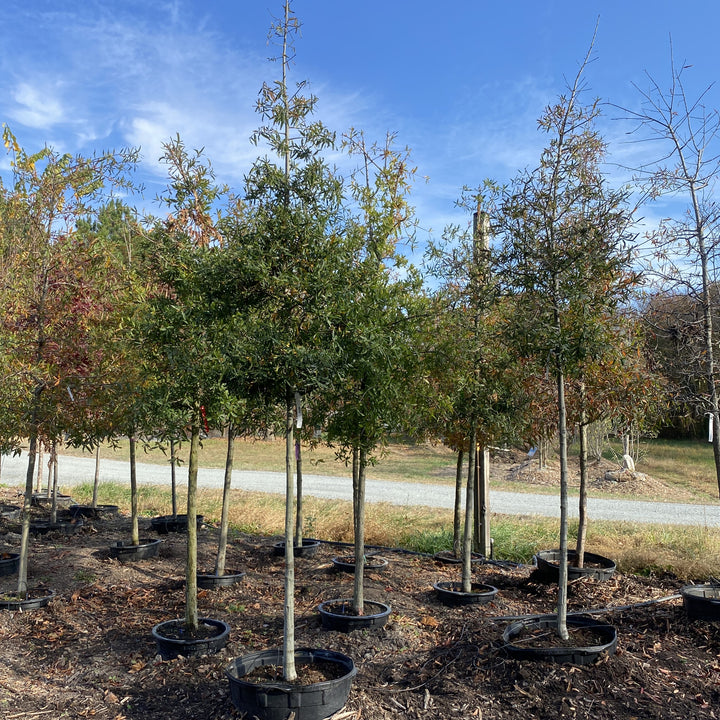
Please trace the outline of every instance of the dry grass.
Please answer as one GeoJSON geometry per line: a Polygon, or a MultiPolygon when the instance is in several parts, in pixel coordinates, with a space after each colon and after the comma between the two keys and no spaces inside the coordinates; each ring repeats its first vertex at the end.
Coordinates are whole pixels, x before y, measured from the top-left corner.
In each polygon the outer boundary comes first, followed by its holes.
{"type": "MultiPolygon", "coordinates": [[[[438,483],[454,483],[456,455],[443,445],[403,443],[397,442],[378,452],[373,464],[368,470],[368,475],[373,478],[438,483]]],[[[268,440],[239,438],[235,440],[234,465],[235,470],[285,471],[285,443],[283,439],[268,440]]],[[[305,473],[312,474],[350,477],[350,469],[343,460],[338,459],[336,450],[322,445],[312,448],[303,446],[303,468],[305,473]]],[[[227,442],[224,438],[208,438],[202,442],[199,462],[202,467],[221,468],[225,465],[227,442]]],[[[129,461],[129,448],[126,439],[120,439],[116,446],[102,445],[100,452],[100,458],[129,461]]],[[[149,446],[138,453],[138,461],[159,464],[169,464],[169,451],[155,446],[149,446]]],[[[75,456],[91,456],[94,454],[81,449],[63,448],[62,453],[75,456]]],[[[187,462],[187,443],[178,450],[178,456],[183,463],[187,462]]]]}
{"type": "MultiPolygon", "coordinates": [[[[613,558],[621,571],[643,574],[671,573],[684,580],[704,581],[711,577],[720,577],[720,528],[669,526],[596,521],[591,523],[588,533],[588,550],[613,558]]],[[[387,547],[400,547],[431,553],[450,548],[452,540],[452,515],[450,511],[420,507],[407,508],[382,503],[367,505],[366,544],[387,547]]],[[[558,520],[533,517],[493,515],[491,519],[496,558],[528,563],[536,551],[557,546],[558,520]]],[[[276,536],[283,534],[284,502],[281,496],[233,489],[230,522],[235,531],[258,535],[276,536]]],[[[352,518],[350,502],[308,497],[304,499],[306,536],[339,542],[352,542],[352,518]]],[[[150,516],[171,513],[169,489],[143,486],[140,490],[140,513],[150,516]]],[[[218,523],[221,510],[221,490],[202,490],[198,492],[199,510],[208,522],[218,523]]],[[[117,504],[125,514],[129,512],[128,488],[111,484],[101,484],[99,502],[117,504]]],[[[73,488],[73,494],[79,502],[88,502],[91,494],[90,485],[73,488]]],[[[571,539],[576,532],[576,522],[570,526],[571,539]]],[[[178,499],[180,509],[184,507],[185,497],[178,499]]]]}

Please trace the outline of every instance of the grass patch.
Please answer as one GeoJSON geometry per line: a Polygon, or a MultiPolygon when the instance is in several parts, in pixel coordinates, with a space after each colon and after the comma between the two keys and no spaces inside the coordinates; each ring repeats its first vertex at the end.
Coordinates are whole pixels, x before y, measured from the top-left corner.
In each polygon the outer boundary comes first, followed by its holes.
{"type": "MultiPolygon", "coordinates": [[[[639,574],[671,573],[684,580],[706,581],[708,577],[720,576],[720,528],[671,526],[593,521],[588,528],[587,550],[615,559],[620,571],[639,574]]],[[[430,554],[452,548],[452,511],[413,506],[409,508],[380,503],[367,505],[366,544],[387,547],[400,547],[430,554]]],[[[558,542],[558,520],[523,516],[492,515],[491,526],[495,558],[528,563],[538,550],[557,548],[558,542]]],[[[284,527],[284,499],[280,496],[233,489],[230,510],[230,521],[234,531],[263,536],[281,535],[284,527]]],[[[329,541],[352,542],[352,511],[350,502],[307,497],[304,501],[306,516],[306,536],[329,541]]],[[[139,511],[144,515],[165,515],[171,512],[170,489],[158,486],[140,486],[139,511]]],[[[219,523],[222,495],[220,490],[199,489],[198,494],[198,510],[209,523],[219,523]]],[[[99,502],[118,505],[123,513],[129,514],[129,488],[104,482],[99,489],[99,502]]],[[[93,487],[87,484],[73,488],[73,495],[80,503],[89,503],[93,487]]],[[[572,521],[569,527],[571,547],[576,535],[577,521],[572,521]]],[[[180,512],[184,511],[184,498],[178,501],[180,512]]]]}

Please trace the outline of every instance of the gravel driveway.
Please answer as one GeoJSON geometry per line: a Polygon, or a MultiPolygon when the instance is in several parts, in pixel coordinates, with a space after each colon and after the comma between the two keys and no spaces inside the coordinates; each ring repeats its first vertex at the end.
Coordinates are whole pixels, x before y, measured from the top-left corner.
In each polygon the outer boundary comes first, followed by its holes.
{"type": "MultiPolygon", "coordinates": [[[[687,504],[589,498],[588,511],[591,518],[608,520],[701,526],[720,526],[720,503],[708,504],[687,504]]],[[[366,502],[385,502],[402,506],[418,505],[451,509],[454,501],[454,486],[367,479],[366,502]]],[[[549,517],[560,517],[559,496],[493,491],[490,498],[492,512],[511,515],[533,515],[549,517]]],[[[303,474],[304,494],[324,498],[351,500],[351,482],[349,477],[337,477],[303,474]]],[[[285,481],[284,472],[233,471],[233,487],[277,494],[284,493],[285,481]]],[[[93,481],[95,465],[94,458],[63,456],[59,458],[59,483],[65,487],[93,481]]],[[[27,455],[17,457],[3,457],[0,479],[6,485],[23,485],[27,468],[27,455]]],[[[148,484],[170,484],[170,466],[145,463],[137,463],[138,482],[148,484]]],[[[126,461],[102,460],[100,466],[100,482],[129,482],[129,467],[126,461]]],[[[222,488],[224,470],[200,468],[198,480],[199,488],[222,488]]],[[[577,517],[577,502],[571,497],[569,511],[571,517],[577,517]]],[[[185,482],[185,470],[178,471],[178,483],[185,482]]]]}

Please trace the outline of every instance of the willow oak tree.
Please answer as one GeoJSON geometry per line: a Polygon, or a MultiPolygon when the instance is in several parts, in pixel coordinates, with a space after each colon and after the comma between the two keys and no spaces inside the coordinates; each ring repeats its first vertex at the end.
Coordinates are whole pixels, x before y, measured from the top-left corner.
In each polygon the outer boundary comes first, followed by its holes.
{"type": "Polygon", "coordinates": [[[18,422],[18,435],[29,440],[28,467],[23,505],[18,595],[27,595],[27,560],[33,480],[38,443],[58,412],[59,397],[67,407],[87,388],[86,378],[90,357],[71,356],[73,352],[83,353],[82,344],[70,348],[65,342],[63,358],[60,354],[64,334],[72,324],[76,344],[87,338],[84,311],[95,310],[89,305],[76,318],[84,293],[78,289],[84,281],[83,256],[70,257],[83,246],[74,242],[75,222],[93,211],[109,186],[130,186],[127,175],[136,158],[135,152],[125,151],[89,157],[60,154],[48,146],[30,155],[21,146],[7,126],[2,133],[5,146],[11,156],[12,186],[2,186],[3,206],[0,234],[2,245],[3,343],[8,354],[5,360],[10,379],[5,387],[13,389],[18,422]],[[77,290],[76,302],[56,302],[57,296],[68,292],[68,283],[77,290]]]}
{"type": "Polygon", "coordinates": [[[348,283],[347,276],[352,260],[343,231],[342,183],[324,161],[323,152],[334,149],[335,135],[313,117],[317,98],[304,95],[305,82],[290,88],[288,77],[294,38],[300,25],[286,1],[283,18],[274,25],[272,34],[280,46],[281,79],[262,87],[257,106],[262,122],[253,139],[266,144],[272,155],[258,158],[246,178],[247,235],[259,250],[267,298],[259,310],[247,316],[246,332],[254,341],[248,345],[243,372],[251,398],[264,398],[269,404],[282,404],[285,409],[286,473],[285,574],[285,608],[283,652],[283,674],[287,681],[295,680],[293,490],[295,407],[307,393],[320,392],[330,384],[337,353],[335,295],[348,283]]]}
{"type": "Polygon", "coordinates": [[[568,400],[568,416],[578,429],[580,478],[579,485],[576,566],[583,567],[588,518],[587,501],[589,465],[588,436],[589,426],[596,423],[612,425],[626,435],[631,427],[650,432],[663,416],[663,404],[662,391],[658,376],[651,369],[644,351],[644,339],[640,331],[640,324],[624,313],[618,313],[603,322],[607,334],[600,351],[583,365],[577,378],[569,385],[568,400]]]}
{"type": "Polygon", "coordinates": [[[588,60],[587,56],[567,93],[545,110],[538,127],[551,137],[536,169],[522,173],[499,196],[493,226],[501,242],[495,258],[496,272],[505,290],[518,299],[523,311],[515,315],[508,329],[521,355],[534,356],[555,381],[560,463],[560,573],[557,609],[557,634],[567,640],[567,599],[568,489],[566,379],[580,376],[583,367],[602,350],[607,330],[606,324],[618,304],[625,298],[635,277],[629,270],[630,258],[627,245],[631,214],[627,208],[627,192],[610,189],[600,167],[607,147],[593,125],[598,115],[598,104],[581,105],[582,75],[588,60]]]}
{"type": "MultiPolygon", "coordinates": [[[[434,299],[437,312],[424,346],[431,407],[436,409],[431,424],[437,435],[451,439],[459,452],[467,449],[469,457],[467,480],[465,484],[465,520],[461,538],[461,497],[460,456],[458,463],[454,526],[454,552],[462,561],[462,592],[470,592],[473,536],[477,536],[480,553],[490,554],[487,487],[480,481],[487,458],[487,445],[508,438],[517,416],[521,415],[521,401],[507,381],[511,376],[512,355],[502,337],[504,326],[503,308],[489,266],[489,230],[487,213],[482,211],[476,194],[477,210],[474,214],[472,227],[464,231],[457,226],[447,226],[440,244],[429,246],[426,256],[427,271],[441,282],[434,299]]],[[[467,208],[467,198],[458,204],[467,208]]]]}
{"type": "Polygon", "coordinates": [[[176,418],[177,431],[186,429],[190,438],[187,489],[186,603],[185,626],[190,633],[197,630],[197,493],[198,453],[202,427],[217,424],[229,400],[229,393],[224,381],[228,361],[222,350],[223,321],[216,316],[214,304],[208,301],[217,258],[224,250],[224,240],[219,230],[218,205],[222,202],[224,189],[216,185],[212,168],[199,151],[188,152],[180,137],[164,143],[162,160],[168,167],[169,184],[161,199],[170,210],[167,218],[155,226],[148,236],[148,254],[150,266],[158,283],[158,291],[150,297],[135,329],[137,340],[143,344],[149,376],[155,379],[148,403],[157,407],[156,415],[176,418]]]}
{"type": "MultiPolygon", "coordinates": [[[[683,367],[681,385],[699,414],[711,416],[712,438],[717,487],[720,494],[720,401],[718,391],[719,375],[717,353],[717,294],[712,288],[717,284],[718,248],[717,229],[720,218],[715,189],[720,173],[719,135],[720,131],[720,111],[706,106],[709,87],[695,94],[685,89],[685,75],[692,66],[682,64],[677,66],[671,53],[669,86],[665,89],[650,75],[648,90],[638,89],[643,104],[640,110],[624,109],[626,116],[637,123],[635,133],[643,141],[658,146],[657,157],[636,168],[636,179],[651,200],[671,198],[686,203],[682,215],[664,218],[649,236],[655,251],[647,272],[663,295],[688,295],[700,310],[699,327],[701,342],[697,344],[695,356],[683,367]]],[[[662,334],[663,325],[652,328],[662,334]]],[[[682,327],[682,315],[676,324],[682,327]]]]}
{"type": "Polygon", "coordinates": [[[338,293],[337,300],[342,319],[336,335],[339,351],[337,380],[323,395],[328,408],[326,427],[328,442],[337,446],[339,456],[352,463],[354,548],[355,557],[353,611],[360,616],[364,613],[365,519],[365,484],[367,467],[377,447],[386,443],[391,429],[404,425],[409,397],[407,390],[419,368],[417,320],[426,310],[419,275],[398,252],[397,244],[411,240],[415,225],[413,208],[407,202],[414,170],[409,163],[409,152],[394,149],[394,136],[387,135],[384,144],[368,146],[362,133],[351,130],[344,142],[351,155],[359,158],[361,168],[351,181],[351,189],[359,214],[355,224],[348,224],[348,233],[355,245],[355,256],[349,281],[338,293]]]}
{"type": "MultiPolygon", "coordinates": [[[[135,211],[122,201],[113,199],[99,208],[97,214],[77,221],[77,237],[96,249],[103,262],[102,269],[104,274],[102,316],[97,350],[108,360],[104,376],[95,380],[92,394],[83,405],[83,413],[65,433],[66,443],[98,451],[101,441],[114,442],[117,436],[138,425],[135,408],[143,386],[138,355],[125,330],[132,312],[143,305],[148,291],[149,279],[140,254],[137,250],[143,230],[137,219],[135,211]]],[[[136,495],[132,503],[132,537],[135,545],[139,542],[136,495]]],[[[92,507],[96,506],[98,499],[98,456],[93,487],[92,507]]],[[[134,437],[132,430],[128,435],[134,437]]]]}

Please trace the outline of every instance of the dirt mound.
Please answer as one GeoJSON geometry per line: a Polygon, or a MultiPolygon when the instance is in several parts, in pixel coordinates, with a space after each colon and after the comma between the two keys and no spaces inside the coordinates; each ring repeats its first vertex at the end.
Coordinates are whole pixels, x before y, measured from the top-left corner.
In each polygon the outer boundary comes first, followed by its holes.
{"type": "MultiPolygon", "coordinates": [[[[692,495],[676,487],[671,490],[662,481],[640,472],[622,472],[622,467],[605,459],[591,462],[588,467],[588,492],[592,494],[593,490],[608,494],[627,496],[650,495],[660,499],[668,497],[680,502],[686,499],[691,499],[692,495]]],[[[517,463],[498,463],[495,472],[496,478],[534,488],[539,492],[547,492],[547,488],[557,488],[560,484],[560,472],[559,463],[551,462],[541,470],[537,458],[525,459],[517,463]]],[[[569,488],[578,488],[580,481],[580,473],[578,461],[574,457],[569,463],[569,488]]]]}

